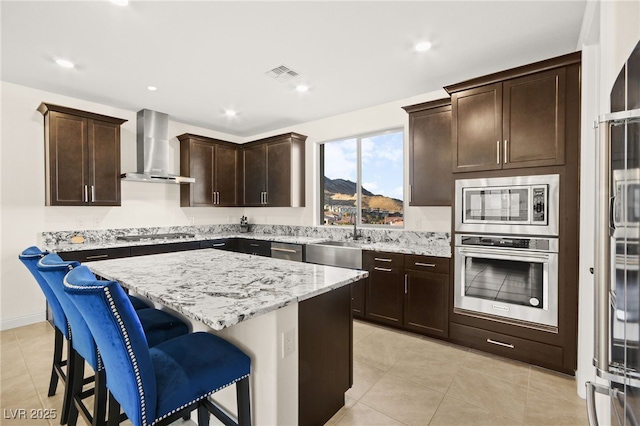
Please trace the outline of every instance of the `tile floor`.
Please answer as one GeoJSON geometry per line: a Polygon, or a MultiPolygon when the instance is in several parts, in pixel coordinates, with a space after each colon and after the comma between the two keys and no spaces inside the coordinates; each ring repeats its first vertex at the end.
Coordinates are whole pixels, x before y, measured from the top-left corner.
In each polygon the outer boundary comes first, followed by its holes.
{"type": "MultiPolygon", "coordinates": [[[[585,402],[577,396],[573,378],[536,367],[489,355],[439,341],[356,321],[354,325],[354,386],[346,393],[346,405],[326,424],[334,425],[587,425],[585,402]]],[[[48,323],[44,322],[0,332],[1,425],[59,425],[59,419],[30,419],[32,413],[37,414],[53,408],[59,411],[62,400],[60,391],[54,397],[46,397],[52,352],[53,332],[48,323]],[[17,409],[26,409],[27,420],[13,417],[20,417],[17,409]]],[[[85,425],[81,418],[77,424],[85,425]]]]}

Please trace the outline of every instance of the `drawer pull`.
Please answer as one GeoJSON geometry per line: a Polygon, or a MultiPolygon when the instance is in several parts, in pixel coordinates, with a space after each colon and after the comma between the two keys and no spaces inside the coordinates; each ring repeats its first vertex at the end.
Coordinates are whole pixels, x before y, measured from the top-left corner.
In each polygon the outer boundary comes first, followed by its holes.
{"type": "Polygon", "coordinates": [[[298,251],[294,249],[278,248],[276,248],[272,247],[271,250],[273,251],[284,252],[293,253],[297,253],[298,251]]]}
{"type": "Polygon", "coordinates": [[[216,244],[211,244],[211,247],[221,247],[226,246],[226,243],[214,243],[216,244]]]}
{"type": "Polygon", "coordinates": [[[497,341],[496,341],[489,338],[486,341],[489,343],[505,347],[512,349],[516,348],[515,347],[514,345],[497,341]]]}
{"type": "Polygon", "coordinates": [[[375,261],[388,262],[392,262],[392,259],[384,258],[376,258],[378,257],[374,258],[375,261]]]}
{"type": "Polygon", "coordinates": [[[86,259],[89,260],[102,259],[107,258],[110,256],[107,254],[103,254],[99,255],[87,256],[86,259]]]}
{"type": "Polygon", "coordinates": [[[386,272],[391,272],[392,270],[393,269],[387,268],[374,267],[374,270],[386,272]]]}
{"type": "Polygon", "coordinates": [[[261,245],[252,243],[249,245],[252,247],[258,247],[261,245]]]}
{"type": "Polygon", "coordinates": [[[415,266],[432,267],[437,267],[435,266],[437,265],[428,263],[414,262],[415,266]]]}

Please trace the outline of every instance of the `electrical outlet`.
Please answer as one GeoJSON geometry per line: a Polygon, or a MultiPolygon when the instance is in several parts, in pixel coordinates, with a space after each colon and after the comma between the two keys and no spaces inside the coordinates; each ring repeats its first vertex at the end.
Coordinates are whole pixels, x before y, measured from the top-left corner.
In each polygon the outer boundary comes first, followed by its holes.
{"type": "Polygon", "coordinates": [[[283,332],[281,336],[282,344],[281,353],[282,351],[282,359],[291,354],[295,352],[295,330],[288,330],[290,331],[283,332]]]}
{"type": "Polygon", "coordinates": [[[417,229],[421,229],[421,219],[416,219],[415,224],[415,228],[417,229]]]}
{"type": "Polygon", "coordinates": [[[195,218],[192,216],[191,216],[187,219],[189,219],[189,223],[192,225],[194,225],[195,221],[195,218]]]}

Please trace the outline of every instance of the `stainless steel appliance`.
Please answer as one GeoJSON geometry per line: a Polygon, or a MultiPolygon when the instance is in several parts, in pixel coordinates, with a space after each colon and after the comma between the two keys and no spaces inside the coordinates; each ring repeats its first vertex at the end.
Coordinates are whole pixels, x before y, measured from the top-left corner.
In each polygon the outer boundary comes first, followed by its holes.
{"type": "Polygon", "coordinates": [[[639,273],[640,187],[640,109],[609,114],[600,117],[598,145],[598,194],[595,279],[595,310],[596,316],[594,365],[598,376],[609,381],[609,385],[587,382],[587,403],[590,425],[598,425],[598,419],[595,409],[595,392],[606,394],[610,400],[610,418],[600,421],[607,424],[630,425],[640,425],[640,284],[639,273]]]}
{"type": "Polygon", "coordinates": [[[559,175],[549,175],[520,176],[508,177],[469,179],[460,179],[455,181],[455,232],[476,232],[518,235],[535,235],[558,236],[558,217],[559,175]]]}
{"type": "Polygon", "coordinates": [[[479,316],[496,316],[524,324],[529,323],[531,327],[553,331],[557,330],[558,318],[558,239],[553,237],[522,237],[455,234],[455,281],[454,312],[479,316]]]}

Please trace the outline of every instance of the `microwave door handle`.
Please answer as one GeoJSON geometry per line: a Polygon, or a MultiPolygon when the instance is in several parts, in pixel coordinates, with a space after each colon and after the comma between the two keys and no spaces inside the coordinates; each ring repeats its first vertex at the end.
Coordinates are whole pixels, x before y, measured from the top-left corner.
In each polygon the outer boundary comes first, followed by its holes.
{"type": "Polygon", "coordinates": [[[488,255],[493,257],[503,255],[505,258],[517,260],[522,259],[534,259],[549,260],[550,256],[546,253],[541,253],[533,252],[520,255],[516,254],[509,250],[495,249],[497,250],[489,250],[477,249],[469,250],[462,248],[458,249],[459,253],[465,255],[469,256],[478,255],[488,255]]]}

